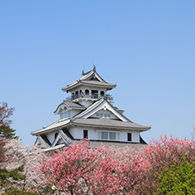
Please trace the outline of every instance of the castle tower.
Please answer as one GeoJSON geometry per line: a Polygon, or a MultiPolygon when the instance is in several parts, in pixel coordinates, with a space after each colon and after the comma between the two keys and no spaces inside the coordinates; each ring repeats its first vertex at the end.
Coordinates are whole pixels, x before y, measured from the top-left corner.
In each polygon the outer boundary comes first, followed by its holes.
{"type": "Polygon", "coordinates": [[[55,114],[59,115],[59,119],[47,126],[39,130],[31,132],[31,134],[37,136],[35,144],[39,145],[46,150],[52,150],[74,144],[75,140],[79,140],[87,138],[90,139],[92,145],[97,146],[101,143],[108,145],[115,145],[140,144],[146,144],[143,140],[140,135],[141,132],[149,130],[152,127],[139,124],[133,122],[123,115],[124,111],[118,108],[113,105],[114,101],[112,96],[108,94],[108,91],[116,87],[116,85],[105,81],[97,72],[95,65],[92,70],[86,73],[82,72],[82,76],[72,83],[62,88],[62,90],[71,94],[57,108],[54,112],[55,114]]]}

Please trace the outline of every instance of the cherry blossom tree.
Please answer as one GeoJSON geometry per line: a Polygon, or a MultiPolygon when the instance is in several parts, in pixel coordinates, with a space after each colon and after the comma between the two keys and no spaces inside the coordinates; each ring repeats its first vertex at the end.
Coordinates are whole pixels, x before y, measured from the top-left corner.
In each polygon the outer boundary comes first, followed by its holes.
{"type": "Polygon", "coordinates": [[[118,169],[119,162],[115,156],[113,155],[117,155],[117,153],[113,154],[108,151],[108,148],[101,146],[98,149],[98,155],[96,155],[96,158],[98,158],[96,162],[93,166],[94,166],[92,170],[88,173],[86,179],[88,179],[89,184],[90,192],[95,195],[112,194],[116,194],[120,192],[122,192],[122,187],[121,189],[118,175],[120,170],[118,169]]]}
{"type": "Polygon", "coordinates": [[[6,161],[7,160],[5,156],[5,150],[6,152],[5,145],[5,141],[1,136],[0,139],[0,163],[2,163],[6,161]]]}
{"type": "Polygon", "coordinates": [[[146,169],[145,170],[145,175],[144,180],[140,182],[139,189],[142,193],[139,194],[153,194],[157,189],[159,185],[157,181],[158,175],[155,173],[160,173],[163,169],[165,167],[169,169],[171,165],[179,163],[183,161],[183,155],[186,155],[186,158],[188,162],[192,162],[194,160],[195,154],[195,140],[193,139],[189,140],[185,138],[180,140],[180,139],[172,137],[168,138],[165,134],[164,136],[161,136],[159,140],[155,140],[153,139],[150,143],[148,147],[147,145],[139,155],[144,156],[145,160],[145,161],[148,165],[146,169]]]}
{"type": "Polygon", "coordinates": [[[53,155],[51,159],[47,161],[42,161],[41,167],[37,170],[41,173],[46,176],[47,181],[51,186],[55,185],[56,189],[67,193],[72,195],[75,194],[89,194],[91,193],[95,195],[114,194],[125,194],[134,193],[140,181],[142,181],[144,176],[144,172],[148,165],[147,165],[144,157],[139,154],[142,148],[134,147],[117,148],[115,147],[106,147],[102,145],[100,147],[96,148],[91,147],[88,142],[82,139],[81,144],[77,142],[74,146],[67,148],[53,155]]]}
{"type": "Polygon", "coordinates": [[[118,159],[115,174],[117,176],[118,180],[118,187],[120,190],[122,195],[123,194],[138,194],[139,190],[139,186],[140,182],[142,182],[145,176],[145,171],[149,165],[146,160],[145,155],[141,155],[145,146],[146,145],[141,145],[137,144],[133,145],[132,143],[132,145],[124,147],[119,147],[117,148],[114,146],[109,147],[108,149],[112,154],[116,154],[112,156],[118,159]]]}
{"type": "Polygon", "coordinates": [[[24,177],[25,177],[21,172],[23,169],[23,162],[21,162],[21,159],[23,159],[23,156],[21,151],[22,147],[18,140],[14,139],[10,139],[4,138],[1,137],[1,139],[4,143],[4,155],[6,160],[0,163],[0,176],[1,180],[0,185],[0,193],[1,193],[11,188],[14,188],[16,185],[19,189],[22,186],[24,177]]]}
{"type": "MultiPolygon", "coordinates": [[[[159,184],[157,179],[158,175],[155,173],[160,173],[164,167],[170,168],[173,164],[182,163],[184,153],[186,156],[187,161],[191,163],[195,156],[195,140],[180,139],[165,136],[161,136],[160,140],[152,140],[149,145],[143,147],[139,145],[118,148],[114,147],[106,147],[102,145],[97,148],[93,148],[88,141],[82,140],[73,146],[64,148],[63,150],[56,152],[52,155],[43,151],[35,146],[26,147],[22,145],[21,141],[13,139],[5,139],[8,140],[2,148],[6,149],[5,155],[6,159],[12,159],[8,161],[1,162],[0,166],[8,171],[12,171],[23,166],[23,170],[18,173],[25,175],[25,178],[16,181],[11,178],[9,178],[12,188],[25,190],[29,191],[32,190],[41,194],[46,194],[48,189],[55,185],[56,190],[59,190],[68,194],[92,194],[96,195],[113,194],[138,194],[136,195],[152,194],[157,191],[159,184]]],[[[5,186],[8,188],[11,186],[5,186]]]]}
{"type": "Polygon", "coordinates": [[[41,194],[45,194],[49,191],[48,190],[50,191],[50,187],[46,181],[46,178],[38,172],[36,170],[41,164],[41,160],[43,159],[45,160],[49,158],[50,154],[49,152],[45,152],[37,146],[33,145],[31,146],[29,146],[26,148],[24,162],[25,160],[24,167],[25,181],[24,189],[30,191],[38,192],[41,194]]]}
{"type": "Polygon", "coordinates": [[[35,169],[41,165],[41,159],[43,158],[47,158],[47,154],[42,150],[35,146],[26,146],[22,145],[22,141],[20,140],[12,139],[0,138],[5,141],[4,150],[5,150],[4,155],[7,160],[3,162],[0,163],[1,170],[4,172],[4,175],[7,174],[7,176],[4,180],[4,183],[5,181],[7,185],[3,185],[5,186],[0,189],[0,193],[9,190],[9,189],[26,190],[45,192],[46,189],[47,191],[47,186],[45,181],[35,169]]]}
{"type": "Polygon", "coordinates": [[[84,140],[81,140],[81,144],[77,143],[73,146],[68,148],[64,148],[64,150],[54,154],[50,160],[46,162],[42,161],[41,166],[38,171],[46,176],[47,180],[51,186],[55,185],[56,189],[70,194],[87,194],[91,193],[95,195],[96,194],[114,194],[119,191],[118,184],[118,179],[114,172],[117,170],[117,160],[113,160],[112,154],[108,152],[107,148],[102,145],[98,148],[94,148],[89,145],[89,143],[84,140]]]}

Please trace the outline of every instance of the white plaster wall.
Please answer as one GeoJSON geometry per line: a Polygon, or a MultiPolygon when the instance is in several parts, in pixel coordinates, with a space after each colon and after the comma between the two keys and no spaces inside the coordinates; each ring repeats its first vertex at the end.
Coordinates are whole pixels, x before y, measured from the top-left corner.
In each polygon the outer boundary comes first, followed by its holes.
{"type": "Polygon", "coordinates": [[[67,111],[60,114],[60,119],[66,118],[70,118],[68,116],[70,115],[70,111],[68,109],[67,111]]]}
{"type": "Polygon", "coordinates": [[[69,129],[70,134],[76,139],[82,139],[83,133],[83,129],[79,128],[72,127],[74,128],[69,129]]]}
{"type": "Polygon", "coordinates": [[[132,135],[132,141],[135,142],[139,142],[140,140],[140,133],[138,132],[133,132],[132,135]]]}
{"type": "Polygon", "coordinates": [[[132,135],[132,142],[139,142],[139,132],[129,131],[121,131],[121,140],[119,141],[126,142],[127,142],[127,133],[131,133],[132,135]]]}
{"type": "Polygon", "coordinates": [[[67,111],[60,114],[60,119],[67,118],[72,118],[73,117],[81,111],[78,110],[67,110],[67,111]]]}
{"type": "Polygon", "coordinates": [[[70,118],[71,117],[72,118],[73,117],[81,111],[78,110],[71,110],[70,118]]]}
{"type": "Polygon", "coordinates": [[[127,131],[123,132],[121,132],[120,137],[120,141],[126,142],[127,140],[127,131]]]}
{"type": "Polygon", "coordinates": [[[55,132],[51,132],[47,134],[47,137],[51,144],[53,143],[55,135],[56,132],[57,134],[57,131],[53,131],[55,132]]]}
{"type": "Polygon", "coordinates": [[[74,138],[77,139],[83,139],[83,130],[88,130],[88,139],[96,140],[97,138],[97,132],[92,128],[83,128],[85,127],[81,128],[74,128],[76,127],[69,129],[69,131],[74,138]]]}
{"type": "Polygon", "coordinates": [[[89,129],[88,134],[89,139],[96,140],[97,138],[97,131],[93,129],[89,129]]]}
{"type": "Polygon", "coordinates": [[[111,114],[111,112],[107,110],[99,110],[97,113],[110,114],[111,114]]]}

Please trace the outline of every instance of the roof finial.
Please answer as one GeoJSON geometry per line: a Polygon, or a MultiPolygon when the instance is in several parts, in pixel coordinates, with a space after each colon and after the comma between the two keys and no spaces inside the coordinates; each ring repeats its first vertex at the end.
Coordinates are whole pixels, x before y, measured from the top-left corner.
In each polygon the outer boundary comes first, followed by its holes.
{"type": "Polygon", "coordinates": [[[84,75],[84,70],[82,70],[82,75],[84,75]]]}
{"type": "Polygon", "coordinates": [[[96,67],[97,66],[93,65],[94,66],[93,70],[96,71],[96,67]]]}

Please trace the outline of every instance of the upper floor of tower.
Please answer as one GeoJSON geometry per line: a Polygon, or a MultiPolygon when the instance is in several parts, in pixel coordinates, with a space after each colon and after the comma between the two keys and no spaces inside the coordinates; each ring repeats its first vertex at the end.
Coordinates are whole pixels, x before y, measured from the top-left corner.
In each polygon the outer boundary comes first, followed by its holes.
{"type": "Polygon", "coordinates": [[[111,95],[107,94],[107,91],[111,90],[116,87],[116,84],[111,83],[107,82],[97,73],[96,69],[95,65],[94,68],[90,71],[86,73],[82,72],[82,76],[72,83],[62,88],[62,90],[68,93],[69,91],[71,94],[72,95],[66,99],[74,102],[78,102],[82,104],[83,101],[92,101],[92,102],[103,97],[107,99],[109,102],[113,103],[113,98],[111,95]]]}

